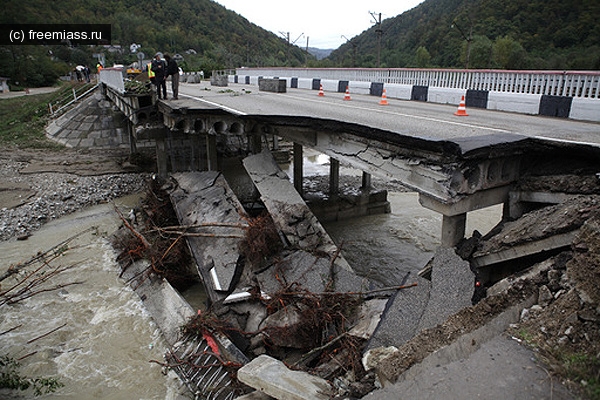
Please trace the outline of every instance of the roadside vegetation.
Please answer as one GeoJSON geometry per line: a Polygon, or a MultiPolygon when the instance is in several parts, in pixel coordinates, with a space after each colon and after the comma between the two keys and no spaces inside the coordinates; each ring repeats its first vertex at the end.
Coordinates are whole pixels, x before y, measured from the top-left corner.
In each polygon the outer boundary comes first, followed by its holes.
{"type": "Polygon", "coordinates": [[[47,149],[57,149],[63,147],[52,142],[45,137],[44,129],[49,117],[49,111],[48,104],[55,101],[69,93],[72,88],[71,84],[63,83],[59,89],[53,93],[33,95],[29,94],[17,97],[0,100],[0,133],[0,147],[6,149],[11,147],[24,148],[47,149]]]}

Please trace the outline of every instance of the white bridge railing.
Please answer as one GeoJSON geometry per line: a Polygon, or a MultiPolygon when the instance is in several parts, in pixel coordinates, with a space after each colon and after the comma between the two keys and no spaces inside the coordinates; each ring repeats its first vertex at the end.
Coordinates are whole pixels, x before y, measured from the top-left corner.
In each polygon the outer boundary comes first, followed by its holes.
{"type": "Polygon", "coordinates": [[[316,78],[338,80],[375,82],[470,90],[480,90],[513,93],[549,95],[598,99],[600,95],[600,71],[519,71],[497,70],[462,70],[440,69],[417,69],[395,68],[391,69],[329,68],[240,68],[236,70],[237,75],[272,77],[316,78]]]}

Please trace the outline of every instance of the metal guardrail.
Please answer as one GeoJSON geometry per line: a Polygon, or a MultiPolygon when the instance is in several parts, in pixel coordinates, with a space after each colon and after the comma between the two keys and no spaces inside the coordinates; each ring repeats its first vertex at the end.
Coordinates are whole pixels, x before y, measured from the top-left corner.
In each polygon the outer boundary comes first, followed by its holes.
{"type": "Polygon", "coordinates": [[[71,93],[68,93],[56,100],[48,104],[49,112],[50,116],[55,117],[60,115],[70,108],[74,104],[94,91],[98,86],[98,84],[86,84],[77,88],[73,87],[71,93]]]}
{"type": "Polygon", "coordinates": [[[481,90],[512,93],[561,96],[596,99],[600,99],[600,71],[519,71],[497,70],[463,70],[441,69],[413,69],[401,68],[395,69],[339,68],[240,68],[235,71],[237,75],[273,77],[319,78],[324,79],[375,82],[469,90],[481,90]]]}

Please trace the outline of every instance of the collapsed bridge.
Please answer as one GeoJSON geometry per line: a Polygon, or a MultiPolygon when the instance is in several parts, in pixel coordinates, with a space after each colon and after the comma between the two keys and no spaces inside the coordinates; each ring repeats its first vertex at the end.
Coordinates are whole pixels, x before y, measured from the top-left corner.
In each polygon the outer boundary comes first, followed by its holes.
{"type": "MultiPolygon", "coordinates": [[[[346,115],[344,120],[321,114],[316,110],[330,107],[322,102],[300,109],[298,104],[313,103],[305,92],[295,95],[252,93],[244,87],[235,93],[212,93],[199,97],[188,94],[185,100],[157,103],[152,115],[129,110],[128,115],[137,115],[131,131],[133,140],[153,140],[156,146],[159,173],[164,176],[173,173],[178,187],[172,195],[177,205],[188,204],[179,209],[180,219],[191,225],[201,222],[208,198],[216,212],[213,217],[236,217],[227,223],[244,224],[244,211],[218,173],[223,156],[243,155],[244,166],[283,236],[279,239],[288,246],[305,251],[293,256],[295,272],[301,266],[303,279],[312,274],[317,278],[332,269],[340,279],[339,290],[360,292],[362,283],[345,264],[302,202],[302,148],[310,147],[331,157],[330,193],[335,193],[339,178],[339,164],[349,165],[363,171],[363,190],[368,188],[371,175],[397,180],[419,193],[421,205],[443,214],[442,245],[451,248],[464,238],[466,217],[470,211],[496,204],[504,204],[504,217],[512,220],[537,204],[560,203],[582,189],[558,185],[521,185],[525,180],[551,182],[554,177],[580,177],[597,181],[599,149],[597,145],[551,140],[517,134],[507,129],[427,117],[426,122],[436,133],[430,138],[415,127],[415,119],[394,113],[381,117],[377,124],[361,124],[358,120],[364,116],[346,115]],[[294,174],[292,187],[265,150],[276,150],[281,137],[294,143],[294,174]],[[277,108],[287,101],[288,112],[277,108]],[[207,172],[177,174],[178,171],[203,171],[207,172]],[[203,197],[203,191],[211,192],[210,196],[203,197]],[[311,257],[316,251],[321,257],[311,257]]],[[[234,252],[235,244],[225,243],[230,251],[215,251],[215,247],[191,246],[200,252],[196,257],[200,271],[214,301],[236,303],[242,299],[255,299],[250,287],[240,286],[239,258],[234,252]]],[[[272,276],[256,270],[261,287],[276,291],[278,287],[272,276]]],[[[109,89],[107,93],[117,103],[125,100],[109,89]]],[[[317,285],[312,292],[324,291],[324,286],[317,285]]],[[[550,244],[564,248],[564,242],[550,244]]],[[[592,132],[598,127],[590,124],[592,132]]]]}

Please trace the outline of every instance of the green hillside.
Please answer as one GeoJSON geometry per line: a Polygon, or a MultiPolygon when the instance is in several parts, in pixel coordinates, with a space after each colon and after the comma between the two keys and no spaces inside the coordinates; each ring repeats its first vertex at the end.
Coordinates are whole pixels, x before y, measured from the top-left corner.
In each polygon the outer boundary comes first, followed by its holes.
{"type": "Polygon", "coordinates": [[[71,48],[57,46],[47,49],[33,48],[38,46],[0,46],[0,76],[9,76],[12,82],[21,81],[28,75],[29,85],[35,86],[38,81],[47,81],[46,76],[62,73],[78,64],[96,65],[92,54],[102,52],[107,58],[107,64],[117,63],[126,65],[137,60],[136,55],[130,53],[129,46],[133,43],[141,45],[140,51],[150,57],[157,52],[182,54],[185,58],[184,67],[189,70],[211,70],[242,66],[302,66],[306,61],[306,53],[298,47],[288,45],[284,39],[251,23],[243,17],[210,0],[148,0],[141,2],[128,2],[121,0],[55,0],[43,2],[36,0],[8,1],[0,15],[0,23],[112,24],[112,45],[121,45],[122,52],[111,49],[82,46],[71,48]],[[48,51],[52,51],[53,61],[65,61],[60,70],[50,73],[53,68],[43,58],[48,51]],[[32,71],[42,65],[43,72],[32,71]],[[38,62],[31,62],[32,55],[38,62]]]}
{"type": "MultiPolygon", "coordinates": [[[[382,21],[381,34],[380,66],[385,67],[434,67],[453,68],[467,66],[467,49],[470,48],[468,68],[543,69],[557,69],[598,70],[600,65],[600,1],[596,0],[427,0],[419,6],[401,15],[382,21]]],[[[378,46],[377,27],[373,27],[332,53],[329,59],[332,65],[376,67],[378,46]]]]}
{"type": "Polygon", "coordinates": [[[187,70],[211,70],[247,66],[302,66],[306,63],[311,67],[410,67],[599,70],[600,64],[600,0],[427,0],[415,8],[395,17],[382,21],[380,43],[375,25],[333,52],[328,58],[318,61],[297,46],[291,46],[282,38],[251,23],[243,17],[210,0],[170,0],[135,2],[119,0],[57,0],[42,2],[35,0],[16,0],[5,3],[0,23],[72,23],[112,24],[113,48],[82,46],[0,46],[0,76],[9,77],[11,85],[32,86],[48,85],[79,64],[96,65],[94,54],[104,53],[108,65],[115,63],[127,65],[137,60],[137,56],[129,51],[129,46],[134,42],[148,58],[158,51],[181,54],[185,59],[182,66],[187,70]]]}

